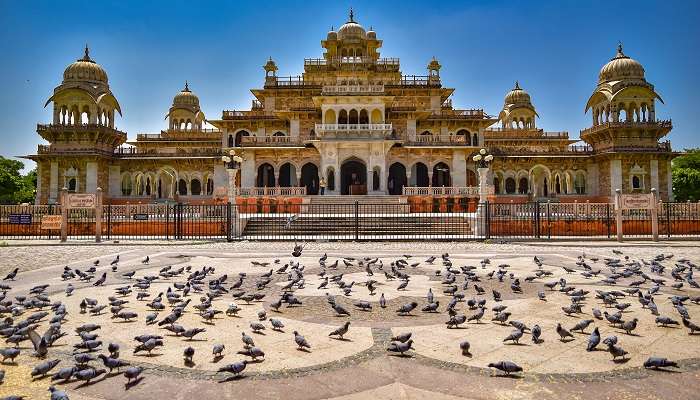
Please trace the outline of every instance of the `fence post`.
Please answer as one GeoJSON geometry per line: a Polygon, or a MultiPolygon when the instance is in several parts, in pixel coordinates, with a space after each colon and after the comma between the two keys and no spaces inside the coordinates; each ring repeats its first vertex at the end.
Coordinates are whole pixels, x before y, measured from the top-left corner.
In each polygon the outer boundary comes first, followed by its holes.
{"type": "Polygon", "coordinates": [[[653,241],[659,241],[658,228],[659,230],[658,221],[658,200],[657,202],[658,194],[656,188],[651,188],[651,193],[653,198],[652,201],[651,217],[652,233],[652,237],[653,241]]]}
{"type": "Polygon", "coordinates": [[[548,239],[551,239],[551,227],[550,208],[551,200],[548,200],[547,202],[547,206],[546,210],[547,214],[547,231],[548,239]]]}
{"type": "Polygon", "coordinates": [[[616,234],[618,243],[623,241],[623,217],[621,199],[621,189],[615,189],[615,206],[616,228],[616,234]]]}
{"type": "Polygon", "coordinates": [[[60,242],[67,242],[68,224],[68,214],[67,201],[66,203],[67,197],[67,188],[63,187],[60,194],[61,215],[61,219],[60,242]]]}
{"type": "Polygon", "coordinates": [[[232,212],[231,203],[227,201],[226,206],[226,224],[227,242],[231,242],[232,240],[231,230],[232,226],[232,212]]]}
{"type": "Polygon", "coordinates": [[[169,241],[169,232],[170,212],[170,206],[167,202],[165,205],[165,239],[169,241]]]}
{"type": "Polygon", "coordinates": [[[111,223],[112,211],[111,204],[107,205],[107,239],[110,240],[111,240],[111,223]]]}
{"type": "Polygon", "coordinates": [[[96,190],[95,218],[95,242],[100,244],[102,237],[102,218],[103,214],[102,203],[102,199],[103,195],[102,190],[99,186],[96,190]]]}
{"type": "Polygon", "coordinates": [[[607,232],[607,236],[609,239],[611,235],[610,226],[610,204],[608,203],[606,203],[606,222],[607,232]]]}
{"type": "Polygon", "coordinates": [[[536,201],[534,205],[535,213],[534,217],[535,229],[535,237],[539,239],[540,237],[540,202],[536,201]]]}
{"type": "Polygon", "coordinates": [[[670,238],[672,233],[671,230],[672,230],[671,217],[671,205],[674,203],[668,202],[666,204],[666,213],[667,233],[667,237],[670,238]]]}
{"type": "Polygon", "coordinates": [[[359,218],[358,213],[359,205],[359,201],[356,200],[354,203],[354,217],[355,237],[355,241],[359,241],[359,218]]]}
{"type": "Polygon", "coordinates": [[[491,220],[490,215],[490,204],[488,200],[487,200],[482,204],[484,204],[485,210],[485,218],[484,222],[485,226],[484,228],[485,235],[485,239],[490,239],[490,224],[491,220]]]}

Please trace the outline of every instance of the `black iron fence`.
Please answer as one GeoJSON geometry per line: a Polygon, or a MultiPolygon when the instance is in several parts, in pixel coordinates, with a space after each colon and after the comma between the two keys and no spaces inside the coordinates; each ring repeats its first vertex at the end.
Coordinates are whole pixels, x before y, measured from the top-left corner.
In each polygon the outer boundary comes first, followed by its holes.
{"type": "MultiPolygon", "coordinates": [[[[560,203],[540,202],[518,203],[482,203],[469,206],[449,204],[417,209],[413,204],[375,204],[356,202],[333,204],[238,205],[232,204],[207,205],[165,204],[103,206],[101,229],[103,240],[141,239],[158,240],[459,240],[555,239],[560,238],[615,238],[617,233],[616,214],[613,203],[560,203]]],[[[683,237],[700,238],[700,203],[660,203],[655,210],[626,210],[622,212],[622,227],[625,238],[652,238],[652,213],[657,212],[659,236],[664,239],[683,237]]],[[[60,229],[46,229],[42,221],[46,216],[61,216],[61,206],[0,206],[0,239],[60,239],[60,229]]],[[[71,239],[89,239],[95,236],[95,209],[69,209],[67,213],[67,237],[71,239]]]]}

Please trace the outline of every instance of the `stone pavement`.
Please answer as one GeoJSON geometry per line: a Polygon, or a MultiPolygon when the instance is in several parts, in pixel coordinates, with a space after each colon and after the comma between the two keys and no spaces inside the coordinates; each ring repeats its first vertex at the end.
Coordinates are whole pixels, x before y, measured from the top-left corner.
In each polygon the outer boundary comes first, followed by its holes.
{"type": "MultiPolygon", "coordinates": [[[[622,290],[623,285],[612,287],[601,284],[601,278],[586,279],[578,273],[568,274],[561,266],[573,267],[582,247],[563,244],[556,247],[519,245],[435,244],[431,250],[417,245],[310,244],[299,261],[305,268],[305,287],[294,292],[305,304],[275,312],[269,306],[287,280],[286,274],[273,274],[274,283],[262,291],[267,297],[249,305],[228,295],[213,301],[213,308],[224,311],[232,301],[242,308],[238,318],[220,315],[208,326],[192,309],[177,322],[187,328],[198,326],[208,329],[191,342],[153,326],[147,327],[142,320],[151,311],[131,294],[127,308],[140,314],[135,322],[119,322],[110,318],[109,309],[97,317],[78,312],[81,299],[94,298],[105,305],[114,288],[132,283],[120,275],[135,270],[137,276],[156,275],[163,266],[216,267],[215,277],[228,273],[227,288],[242,271],[248,275],[244,289],[249,292],[259,276],[289,261],[289,244],[250,244],[171,246],[122,245],[110,254],[108,246],[97,246],[100,262],[97,275],[108,271],[107,286],[96,288],[90,284],[71,281],[77,290],[66,298],[60,272],[67,263],[72,268],[88,269],[95,257],[64,259],[59,254],[77,246],[31,248],[39,260],[53,251],[55,264],[22,270],[7,297],[24,294],[35,284],[48,283],[51,300],[65,302],[70,314],[62,329],[72,333],[51,349],[50,356],[62,359],[65,367],[76,339],[73,328],[87,322],[101,323],[101,340],[120,344],[122,359],[146,368],[141,382],[126,389],[124,376],[111,376],[87,385],[72,382],[64,386],[72,399],[237,398],[273,399],[364,398],[396,399],[509,398],[699,398],[700,378],[700,335],[688,335],[686,328],[656,328],[653,317],[632,296],[621,300],[632,304],[623,315],[641,319],[634,336],[597,319],[585,334],[575,333],[575,340],[561,343],[554,329],[558,321],[569,329],[581,319],[591,318],[591,307],[605,308],[589,294],[582,315],[567,318],[559,308],[569,302],[564,294],[546,289],[548,302],[539,301],[536,295],[543,283],[565,278],[570,286],[591,290],[622,290]],[[455,266],[475,265],[487,294],[476,296],[471,282],[464,296],[487,299],[488,310],[482,324],[468,323],[460,329],[445,329],[445,306],[451,299],[442,292],[441,264],[428,265],[424,259],[448,250],[455,266]],[[318,290],[319,257],[327,247],[330,263],[342,256],[380,257],[386,269],[406,252],[415,255],[408,261],[421,263],[404,271],[412,276],[406,291],[396,291],[397,281],[387,280],[375,266],[373,279],[378,281],[377,295],[371,296],[363,284],[368,278],[359,266],[327,271],[329,275],[344,273],[343,282],[356,281],[350,296],[345,298],[333,284],[330,290],[318,290]],[[501,342],[514,328],[491,322],[492,289],[500,291],[513,319],[542,326],[544,343],[534,345],[526,333],[519,346],[501,342]],[[217,368],[245,357],[235,353],[242,348],[240,333],[246,331],[266,353],[265,361],[248,365],[243,378],[218,384],[228,374],[216,373],[217,368]],[[522,280],[536,269],[531,258],[539,255],[552,275],[523,285],[523,294],[511,293],[509,280],[489,280],[485,275],[501,264],[522,280]],[[621,346],[631,354],[627,362],[614,363],[608,351],[584,351],[592,326],[598,326],[602,336],[617,335],[621,346]],[[133,336],[148,333],[163,334],[165,345],[154,352],[155,356],[132,355],[133,336]],[[414,347],[410,357],[388,356],[385,350],[392,334],[413,331],[414,347]],[[273,332],[267,322],[264,334],[252,334],[249,325],[261,310],[285,323],[284,332],[273,332]],[[526,370],[516,378],[498,377],[485,365],[503,359],[515,361],[526,370]],[[650,354],[679,361],[680,368],[670,373],[639,368],[650,354]],[[440,302],[439,313],[420,313],[429,287],[440,302]],[[328,291],[351,313],[350,317],[337,317],[324,299],[328,291]],[[352,321],[346,342],[327,337],[328,333],[347,320],[352,321]],[[313,345],[310,352],[297,351],[291,331],[298,330],[313,345]],[[409,301],[417,301],[420,307],[408,316],[397,316],[395,309],[409,301]],[[194,365],[185,366],[181,351],[188,346],[195,348],[194,365]],[[223,359],[214,361],[210,350],[216,342],[226,345],[223,359]],[[359,300],[371,301],[374,310],[363,313],[352,305],[359,300]],[[107,265],[117,253],[121,255],[118,273],[111,273],[107,265]],[[462,356],[458,344],[465,339],[471,343],[471,357],[462,356]],[[388,305],[385,310],[378,306],[379,293],[385,293],[388,305]],[[492,263],[482,270],[479,261],[488,256],[492,263]],[[272,263],[267,267],[252,266],[250,260],[272,263]],[[149,265],[140,264],[145,254],[151,256],[149,265]]],[[[0,395],[21,394],[48,399],[49,378],[31,381],[27,374],[37,362],[23,341],[18,365],[1,367],[7,372],[6,383],[0,387],[0,395]]],[[[700,249],[689,241],[683,245],[646,245],[622,248],[634,258],[650,258],[662,251],[700,262],[700,249]]],[[[667,297],[673,294],[699,296],[700,291],[686,287],[679,291],[665,286],[656,298],[661,314],[680,320],[667,297]]],[[[156,281],[149,290],[151,297],[185,280],[184,276],[156,281]]],[[[583,248],[587,257],[610,257],[612,247],[603,246],[583,248]]],[[[5,269],[12,263],[3,250],[17,247],[0,248],[0,261],[5,269]]],[[[698,315],[699,305],[687,303],[691,315],[698,315]]],[[[467,315],[473,313],[461,302],[457,310],[467,315]]],[[[193,306],[203,294],[190,294],[193,306]]],[[[589,263],[609,274],[602,263],[589,263]]]]}

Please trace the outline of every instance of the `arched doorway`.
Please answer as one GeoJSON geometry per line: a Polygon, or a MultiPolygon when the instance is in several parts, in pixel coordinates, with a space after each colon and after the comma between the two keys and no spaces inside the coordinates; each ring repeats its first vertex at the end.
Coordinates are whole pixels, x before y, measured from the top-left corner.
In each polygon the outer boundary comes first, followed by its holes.
{"type": "Polygon", "coordinates": [[[256,186],[261,187],[275,187],[274,167],[268,163],[264,163],[258,167],[258,171],[257,175],[256,186]]]}
{"type": "Polygon", "coordinates": [[[467,169],[466,172],[466,183],[468,187],[476,187],[478,184],[477,176],[475,172],[471,170],[467,169]]]}
{"type": "Polygon", "coordinates": [[[296,170],[295,166],[290,163],[285,163],[280,167],[279,176],[279,187],[288,187],[297,186],[296,177],[296,170]]]}
{"type": "Polygon", "coordinates": [[[307,163],[302,166],[301,173],[301,186],[306,187],[307,195],[314,195],[318,194],[319,186],[318,169],[316,165],[312,163],[307,163]]]}
{"type": "Polygon", "coordinates": [[[406,174],[406,169],[404,165],[398,162],[394,162],[390,167],[389,170],[387,186],[390,195],[401,195],[403,192],[403,187],[406,186],[407,181],[406,174]]]}
{"type": "Polygon", "coordinates": [[[414,186],[419,187],[428,187],[430,184],[428,174],[428,169],[426,165],[422,162],[418,162],[412,166],[412,179],[414,182],[414,186]]]}
{"type": "Polygon", "coordinates": [[[341,194],[345,195],[350,194],[350,185],[366,185],[367,170],[365,165],[360,159],[349,159],[342,164],[341,169],[341,194]]]}
{"type": "Polygon", "coordinates": [[[235,138],[235,147],[240,147],[242,142],[242,137],[246,137],[250,135],[249,134],[247,131],[243,130],[237,132],[235,138]]]}
{"type": "Polygon", "coordinates": [[[432,185],[434,187],[447,187],[451,186],[451,183],[449,166],[442,161],[434,166],[433,170],[432,185]]]}

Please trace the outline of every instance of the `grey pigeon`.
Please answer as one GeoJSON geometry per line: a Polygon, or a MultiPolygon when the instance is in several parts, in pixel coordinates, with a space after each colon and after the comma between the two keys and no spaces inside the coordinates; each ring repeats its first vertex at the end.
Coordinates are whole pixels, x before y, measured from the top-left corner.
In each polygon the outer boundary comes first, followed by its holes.
{"type": "Polygon", "coordinates": [[[405,332],[407,333],[403,333],[391,338],[391,341],[398,342],[396,341],[404,343],[408,341],[412,336],[412,332],[405,332]]]}
{"type": "Polygon", "coordinates": [[[125,361],[105,356],[101,354],[97,357],[102,360],[103,364],[107,369],[108,367],[110,374],[115,368],[119,372],[119,368],[129,366],[129,363],[125,361]]]}
{"type": "Polygon", "coordinates": [[[308,349],[312,348],[305,338],[296,331],[293,332],[295,341],[298,347],[296,348],[299,350],[308,349]]]}
{"type": "Polygon", "coordinates": [[[519,339],[523,336],[523,331],[520,329],[515,329],[511,334],[504,339],[503,342],[509,341],[513,341],[514,343],[518,344],[519,339]]]}
{"type": "Polygon", "coordinates": [[[574,338],[574,337],[569,331],[562,327],[560,323],[557,324],[556,330],[560,337],[561,342],[562,341],[566,341],[564,339],[568,337],[574,338]]]}
{"type": "Polygon", "coordinates": [[[347,310],[340,305],[336,303],[335,303],[331,305],[334,311],[335,311],[338,316],[349,316],[350,314],[347,310]]]}
{"type": "Polygon", "coordinates": [[[349,331],[350,322],[348,321],[343,324],[343,325],[331,332],[328,336],[337,336],[342,340],[344,335],[349,331]]]}
{"type": "Polygon", "coordinates": [[[685,327],[689,329],[689,334],[692,335],[697,331],[700,332],[700,326],[697,325],[691,321],[686,318],[682,318],[682,322],[685,327]]]}
{"type": "Polygon", "coordinates": [[[401,342],[395,341],[396,342],[391,342],[388,348],[387,347],[387,351],[396,353],[400,353],[403,356],[405,352],[410,351],[408,350],[412,349],[413,340],[410,339],[405,342],[401,342]]]}
{"type": "Polygon", "coordinates": [[[49,390],[50,394],[50,400],[69,400],[69,398],[67,394],[63,391],[57,389],[53,386],[50,386],[48,390],[49,390]]]}
{"type": "Polygon", "coordinates": [[[622,329],[629,335],[631,335],[633,330],[637,328],[638,318],[633,318],[632,320],[624,322],[622,325],[622,329]]]}
{"type": "Polygon", "coordinates": [[[379,303],[381,308],[386,308],[386,301],[384,295],[384,293],[383,292],[380,296],[379,303]]]}
{"type": "Polygon", "coordinates": [[[127,385],[129,385],[130,384],[132,380],[137,380],[139,376],[142,372],[143,371],[143,367],[138,366],[134,366],[127,368],[123,375],[127,378],[127,385]]]}
{"type": "Polygon", "coordinates": [[[194,328],[192,329],[187,330],[181,334],[185,337],[189,340],[192,340],[197,334],[202,333],[206,331],[206,329],[202,328],[194,328]]]}
{"type": "Polygon", "coordinates": [[[274,318],[270,318],[269,320],[272,326],[272,329],[276,331],[282,331],[283,327],[284,329],[284,324],[279,320],[274,318]]]}
{"type": "Polygon", "coordinates": [[[619,346],[612,344],[614,345],[608,345],[608,349],[609,353],[613,356],[613,360],[618,359],[616,358],[621,357],[624,359],[628,352],[623,349],[619,346]]]}
{"type": "Polygon", "coordinates": [[[86,381],[87,384],[93,379],[94,379],[107,372],[105,369],[100,369],[88,368],[86,369],[80,370],[75,373],[74,376],[77,380],[86,381]]]}
{"type": "Polygon", "coordinates": [[[459,346],[462,352],[462,355],[467,356],[471,356],[470,349],[470,343],[467,341],[464,341],[460,342],[459,346]]]}
{"type": "Polygon", "coordinates": [[[512,373],[519,372],[523,371],[522,367],[518,366],[518,365],[511,361],[501,361],[494,363],[489,363],[487,367],[497,369],[506,373],[506,375],[510,375],[512,373]]]}
{"type": "Polygon", "coordinates": [[[595,327],[593,331],[589,337],[587,348],[587,351],[593,351],[600,342],[601,341],[601,337],[599,331],[597,327],[595,327]]]}
{"type": "Polygon", "coordinates": [[[221,357],[224,350],[225,350],[225,346],[222,344],[215,344],[213,347],[212,354],[216,357],[221,357]]]}
{"type": "Polygon", "coordinates": [[[242,336],[241,339],[243,342],[245,347],[250,347],[255,346],[255,344],[253,338],[245,333],[246,332],[242,332],[242,336]]]}
{"type": "Polygon", "coordinates": [[[31,372],[31,377],[40,377],[45,376],[48,372],[59,364],[60,360],[58,359],[52,359],[54,360],[49,360],[41,363],[35,366],[31,372]]]}
{"type": "Polygon", "coordinates": [[[535,324],[531,330],[532,334],[532,340],[535,344],[539,344],[541,340],[540,338],[542,333],[541,327],[539,325],[535,324]]]}
{"type": "Polygon", "coordinates": [[[594,322],[594,321],[590,319],[586,319],[579,322],[572,328],[571,327],[571,331],[580,331],[581,333],[585,333],[584,331],[590,324],[594,322]]]}
{"type": "Polygon", "coordinates": [[[644,368],[654,368],[654,369],[671,367],[678,368],[678,366],[676,362],[671,361],[666,358],[658,357],[650,357],[643,364],[644,368]]]}
{"type": "Polygon", "coordinates": [[[238,351],[237,354],[245,355],[246,356],[251,357],[253,361],[256,361],[258,357],[262,357],[263,358],[265,357],[265,353],[258,347],[253,347],[247,348],[241,351],[238,351]]]}
{"type": "Polygon", "coordinates": [[[189,346],[183,351],[183,355],[186,363],[191,363],[195,353],[195,349],[190,346],[189,346]]]}
{"type": "Polygon", "coordinates": [[[418,306],[418,302],[410,302],[412,303],[407,303],[403,305],[398,309],[395,311],[400,315],[405,315],[410,314],[410,312],[418,306]]]}
{"type": "Polygon", "coordinates": [[[52,381],[61,380],[67,381],[72,377],[75,372],[79,370],[79,367],[73,366],[72,367],[68,367],[62,368],[50,378],[52,381]]]}
{"type": "Polygon", "coordinates": [[[8,357],[13,363],[16,357],[20,354],[20,349],[18,348],[2,348],[4,349],[0,349],[0,355],[3,357],[2,362],[3,364],[8,357]]]}
{"type": "Polygon", "coordinates": [[[242,360],[244,361],[240,361],[230,364],[218,369],[218,372],[228,372],[233,373],[235,377],[236,376],[240,375],[245,369],[247,364],[247,360],[242,360]]]}

